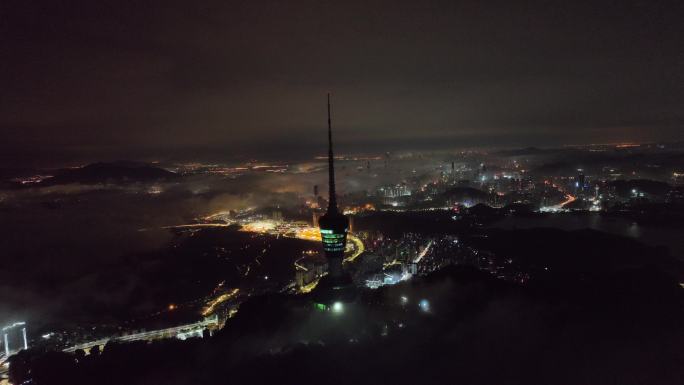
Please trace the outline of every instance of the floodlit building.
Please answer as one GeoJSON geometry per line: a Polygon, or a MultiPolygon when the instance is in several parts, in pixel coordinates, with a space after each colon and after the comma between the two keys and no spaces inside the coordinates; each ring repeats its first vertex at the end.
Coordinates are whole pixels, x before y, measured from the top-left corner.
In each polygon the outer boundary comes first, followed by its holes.
{"type": "Polygon", "coordinates": [[[396,184],[398,185],[383,186],[378,189],[378,194],[382,199],[383,204],[395,206],[402,202],[406,199],[411,196],[411,190],[404,184],[396,184]]]}
{"type": "Polygon", "coordinates": [[[404,184],[400,184],[396,185],[386,186],[380,188],[379,191],[380,195],[385,198],[394,198],[406,196],[410,196],[411,192],[409,188],[404,184]]]}

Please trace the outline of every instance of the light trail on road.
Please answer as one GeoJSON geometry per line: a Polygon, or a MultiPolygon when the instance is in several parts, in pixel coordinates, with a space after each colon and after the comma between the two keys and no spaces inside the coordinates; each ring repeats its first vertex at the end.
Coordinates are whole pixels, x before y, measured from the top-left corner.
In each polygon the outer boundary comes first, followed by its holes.
{"type": "Polygon", "coordinates": [[[222,303],[234,297],[239,292],[239,288],[236,288],[231,291],[227,293],[222,294],[210,301],[207,306],[203,309],[201,314],[204,316],[207,316],[213,313],[216,307],[222,303]]]}
{"type": "Polygon", "coordinates": [[[541,212],[558,212],[563,210],[564,206],[565,206],[573,202],[577,199],[576,197],[571,195],[572,194],[566,194],[566,200],[558,204],[553,206],[542,207],[538,210],[541,212]]]}
{"type": "Polygon", "coordinates": [[[365,251],[365,247],[362,241],[358,238],[352,235],[348,235],[348,240],[352,242],[355,246],[356,249],[353,254],[345,258],[343,262],[348,263],[352,263],[365,251]]]}
{"type": "Polygon", "coordinates": [[[564,207],[564,206],[573,202],[576,200],[576,197],[569,194],[567,194],[566,197],[566,201],[563,202],[559,204],[560,207],[564,207]]]}
{"type": "Polygon", "coordinates": [[[414,261],[414,263],[419,263],[422,259],[429,251],[434,241],[432,240],[430,240],[425,248],[419,254],[414,261]]]}

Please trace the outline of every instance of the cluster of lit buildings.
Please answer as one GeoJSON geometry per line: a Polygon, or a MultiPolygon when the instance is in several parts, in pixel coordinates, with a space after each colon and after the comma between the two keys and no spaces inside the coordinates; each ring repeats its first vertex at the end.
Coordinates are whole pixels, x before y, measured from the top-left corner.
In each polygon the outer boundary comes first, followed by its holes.
{"type": "Polygon", "coordinates": [[[283,173],[289,170],[289,165],[285,164],[271,164],[254,162],[250,162],[235,166],[229,166],[218,164],[209,164],[194,162],[188,163],[177,164],[169,168],[173,171],[182,175],[205,174],[211,174],[229,177],[236,177],[251,172],[283,173]]]}
{"type": "Polygon", "coordinates": [[[411,196],[411,191],[407,185],[403,183],[398,184],[380,187],[377,192],[383,204],[396,207],[397,206],[402,206],[406,204],[407,198],[411,196]]]}

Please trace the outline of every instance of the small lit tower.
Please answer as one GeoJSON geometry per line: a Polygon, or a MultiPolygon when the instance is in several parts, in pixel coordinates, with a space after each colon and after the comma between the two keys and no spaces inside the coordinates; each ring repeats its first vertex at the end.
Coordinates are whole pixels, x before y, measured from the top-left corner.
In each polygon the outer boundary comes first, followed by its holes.
{"type": "Polygon", "coordinates": [[[333,280],[339,280],[343,278],[342,265],[346,243],[346,239],[349,226],[349,221],[338,209],[336,199],[334,167],[330,107],[330,94],[328,94],[327,100],[328,122],[328,160],[329,182],[329,197],[327,211],[319,220],[320,230],[323,246],[328,263],[329,269],[329,274],[333,280]]]}
{"type": "Polygon", "coordinates": [[[24,350],[28,349],[27,333],[26,328],[26,322],[17,322],[2,328],[3,342],[6,357],[7,357],[23,349],[24,350]]]}

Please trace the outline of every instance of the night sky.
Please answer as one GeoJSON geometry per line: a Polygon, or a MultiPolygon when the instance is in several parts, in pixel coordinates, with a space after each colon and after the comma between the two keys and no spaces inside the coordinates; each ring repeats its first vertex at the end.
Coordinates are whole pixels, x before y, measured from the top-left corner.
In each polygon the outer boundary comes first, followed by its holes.
{"type": "Polygon", "coordinates": [[[681,140],[684,121],[684,4],[680,1],[545,1],[536,3],[515,1],[174,1],[8,1],[0,2],[0,150],[13,156],[43,151],[87,151],[126,156],[133,153],[205,148],[229,152],[317,151],[325,139],[325,93],[331,90],[337,139],[347,151],[421,147],[489,145],[539,146],[620,141],[681,140]]]}

